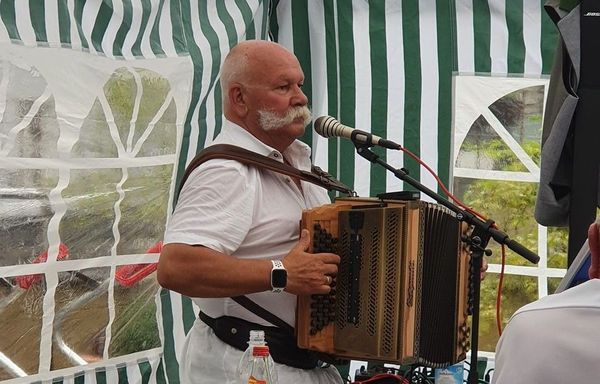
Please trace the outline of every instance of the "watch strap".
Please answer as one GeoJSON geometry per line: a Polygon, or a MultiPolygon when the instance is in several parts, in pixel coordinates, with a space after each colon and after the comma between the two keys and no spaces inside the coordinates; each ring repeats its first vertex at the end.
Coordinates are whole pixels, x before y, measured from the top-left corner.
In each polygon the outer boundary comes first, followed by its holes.
{"type": "Polygon", "coordinates": [[[274,269],[285,269],[283,264],[281,260],[271,260],[271,262],[273,266],[274,269]]]}

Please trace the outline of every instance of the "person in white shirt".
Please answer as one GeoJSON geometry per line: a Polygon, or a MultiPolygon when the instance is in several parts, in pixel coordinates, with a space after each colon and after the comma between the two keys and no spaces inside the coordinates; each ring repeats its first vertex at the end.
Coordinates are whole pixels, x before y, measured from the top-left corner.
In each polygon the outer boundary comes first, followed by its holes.
{"type": "MultiPolygon", "coordinates": [[[[230,298],[243,294],[293,327],[295,323],[296,295],[328,294],[340,260],[334,253],[307,254],[308,232],[298,233],[302,210],[329,203],[328,191],[313,184],[232,160],[213,159],[202,164],[192,172],[182,188],[176,207],[167,228],[158,266],[158,280],[161,286],[191,297],[208,318],[217,319],[227,316],[265,326],[274,326],[230,298]],[[280,276],[281,268],[285,269],[287,280],[283,286],[273,286],[272,274],[280,276]]],[[[214,143],[233,144],[304,170],[311,170],[310,148],[299,140],[311,118],[307,97],[302,91],[304,76],[297,58],[280,44],[264,41],[254,40],[241,43],[231,49],[222,66],[221,82],[225,123],[214,143]]],[[[226,343],[203,320],[197,319],[187,336],[180,363],[181,383],[237,383],[239,379],[236,370],[242,351],[226,343]]],[[[334,366],[317,366],[304,369],[277,363],[276,368],[280,383],[342,383],[341,377],[334,366]]]]}
{"type": "Polygon", "coordinates": [[[571,383],[598,383],[598,376],[596,371],[599,361],[597,351],[600,340],[600,278],[599,270],[600,256],[600,245],[598,229],[598,222],[591,224],[588,233],[588,239],[591,256],[591,265],[588,273],[590,280],[562,292],[544,297],[519,309],[511,318],[496,347],[495,366],[492,384],[571,383]]]}

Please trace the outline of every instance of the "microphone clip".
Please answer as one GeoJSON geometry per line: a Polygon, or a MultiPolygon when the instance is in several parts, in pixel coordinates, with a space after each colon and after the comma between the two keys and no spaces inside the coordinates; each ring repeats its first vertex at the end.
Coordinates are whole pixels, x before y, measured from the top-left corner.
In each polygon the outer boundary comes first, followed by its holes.
{"type": "Polygon", "coordinates": [[[402,146],[390,140],[383,139],[368,132],[362,131],[357,129],[353,129],[350,135],[350,138],[353,142],[356,148],[369,148],[375,146],[383,147],[383,148],[395,150],[401,150],[402,146]]]}
{"type": "Polygon", "coordinates": [[[370,133],[356,129],[351,132],[350,139],[354,144],[356,148],[368,148],[372,147],[376,145],[373,141],[373,135],[370,133]]]}

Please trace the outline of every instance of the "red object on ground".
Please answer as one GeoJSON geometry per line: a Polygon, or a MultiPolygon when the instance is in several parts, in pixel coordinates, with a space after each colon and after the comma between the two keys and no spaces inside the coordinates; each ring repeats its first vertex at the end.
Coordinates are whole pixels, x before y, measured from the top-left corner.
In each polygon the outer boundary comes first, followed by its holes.
{"type": "MultiPolygon", "coordinates": [[[[20,288],[26,289],[30,288],[33,284],[38,282],[42,280],[44,274],[34,274],[28,275],[19,276],[15,279],[20,288]]],[[[68,247],[64,244],[60,242],[57,258],[57,260],[62,260],[69,257],[69,253],[68,247]]],[[[31,263],[42,263],[47,261],[48,251],[45,251],[37,256],[31,263]]]]}
{"type": "MultiPolygon", "coordinates": [[[[157,269],[157,263],[152,263],[148,264],[133,264],[120,266],[116,268],[115,279],[120,285],[128,287],[131,286],[144,278],[153,272],[157,269]]],[[[160,253],[164,242],[160,241],[146,251],[146,253],[160,253]]]]}

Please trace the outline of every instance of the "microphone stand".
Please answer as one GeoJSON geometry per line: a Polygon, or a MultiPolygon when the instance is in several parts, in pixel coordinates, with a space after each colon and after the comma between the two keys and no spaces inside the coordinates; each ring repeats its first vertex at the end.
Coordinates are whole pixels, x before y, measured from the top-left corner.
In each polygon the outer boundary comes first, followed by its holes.
{"type": "Polygon", "coordinates": [[[491,251],[486,249],[488,242],[492,238],[501,245],[505,245],[529,261],[537,265],[540,257],[512,239],[505,233],[492,227],[495,221],[491,220],[484,221],[473,214],[459,207],[444,197],[425,186],[415,179],[409,176],[406,170],[394,168],[384,161],[376,154],[369,149],[371,141],[364,143],[353,140],[358,154],[372,163],[380,165],[390,171],[399,179],[409,184],[435,200],[440,204],[455,212],[458,220],[463,221],[472,226],[473,230],[470,236],[463,236],[462,240],[469,245],[471,253],[469,288],[473,294],[472,301],[468,304],[472,316],[471,333],[471,357],[467,384],[478,384],[477,366],[480,294],[481,280],[480,272],[483,255],[491,256],[491,251]]]}

